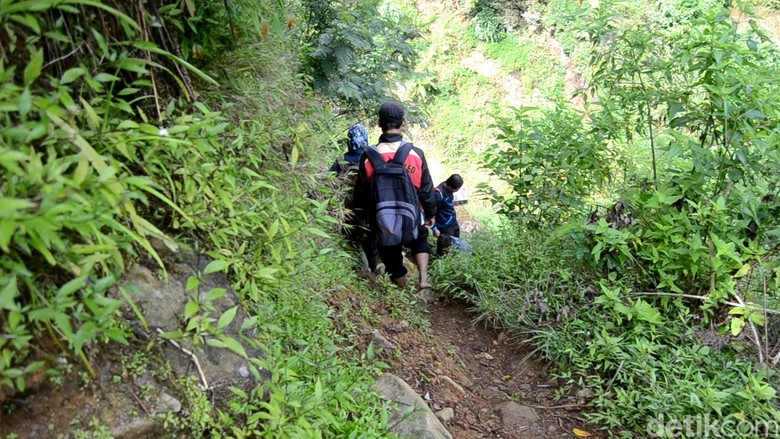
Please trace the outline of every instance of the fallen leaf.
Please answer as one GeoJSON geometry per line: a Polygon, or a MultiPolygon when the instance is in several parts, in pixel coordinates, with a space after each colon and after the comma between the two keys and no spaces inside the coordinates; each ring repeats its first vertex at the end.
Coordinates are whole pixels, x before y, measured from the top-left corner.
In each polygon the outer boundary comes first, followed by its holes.
{"type": "Polygon", "coordinates": [[[576,428],[575,429],[574,427],[573,432],[576,437],[592,437],[592,434],[586,431],[576,428]]]}

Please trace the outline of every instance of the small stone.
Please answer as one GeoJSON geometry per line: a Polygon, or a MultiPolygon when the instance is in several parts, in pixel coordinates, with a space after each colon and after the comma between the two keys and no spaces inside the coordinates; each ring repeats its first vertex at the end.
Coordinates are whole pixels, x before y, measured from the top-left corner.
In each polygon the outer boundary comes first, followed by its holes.
{"type": "Polygon", "coordinates": [[[578,400],[586,400],[594,398],[596,396],[594,391],[592,389],[588,388],[583,388],[577,392],[576,396],[578,400]]]}
{"type": "Polygon", "coordinates": [[[163,432],[163,420],[159,417],[146,417],[142,418],[137,418],[126,424],[121,424],[111,429],[111,437],[118,439],[137,439],[151,437],[161,437],[163,432]]]}
{"type": "Polygon", "coordinates": [[[238,370],[240,376],[244,378],[248,378],[250,375],[250,373],[248,369],[245,365],[242,365],[238,370]]]}
{"type": "Polygon", "coordinates": [[[383,349],[394,349],[395,345],[380,334],[378,329],[374,329],[371,333],[371,339],[376,346],[383,349]]]}
{"type": "Polygon", "coordinates": [[[403,332],[410,328],[410,324],[405,320],[401,320],[400,322],[389,325],[387,328],[390,332],[399,333],[403,332]]]}
{"type": "Polygon", "coordinates": [[[140,388],[148,384],[153,383],[153,380],[151,372],[147,371],[144,372],[144,373],[139,376],[134,380],[134,384],[139,388],[140,388]]]}
{"type": "Polygon", "coordinates": [[[551,433],[556,431],[557,429],[557,427],[553,425],[550,425],[547,430],[551,433]]]}
{"type": "Polygon", "coordinates": [[[174,397],[164,392],[159,395],[157,406],[158,412],[170,412],[177,413],[181,411],[182,405],[180,401],[174,397]]]}
{"type": "Polygon", "coordinates": [[[496,408],[500,415],[502,421],[505,426],[511,429],[530,426],[540,418],[533,408],[526,406],[522,406],[512,401],[508,401],[497,406],[496,408]]]}
{"type": "Polygon", "coordinates": [[[447,424],[451,422],[454,418],[455,413],[453,409],[448,407],[443,409],[436,412],[435,414],[436,416],[442,423],[447,424]]]}

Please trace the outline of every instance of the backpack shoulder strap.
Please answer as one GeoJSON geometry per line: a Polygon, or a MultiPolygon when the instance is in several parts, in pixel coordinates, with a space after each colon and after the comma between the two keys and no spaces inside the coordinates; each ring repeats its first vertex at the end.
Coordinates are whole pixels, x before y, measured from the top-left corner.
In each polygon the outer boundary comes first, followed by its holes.
{"type": "Polygon", "coordinates": [[[403,142],[400,146],[395,155],[392,161],[397,164],[404,165],[405,161],[412,149],[413,145],[412,143],[403,142]]]}
{"type": "Polygon", "coordinates": [[[382,166],[386,163],[379,152],[377,151],[375,147],[369,147],[365,149],[365,154],[368,159],[371,163],[375,170],[376,169],[382,166]]]}

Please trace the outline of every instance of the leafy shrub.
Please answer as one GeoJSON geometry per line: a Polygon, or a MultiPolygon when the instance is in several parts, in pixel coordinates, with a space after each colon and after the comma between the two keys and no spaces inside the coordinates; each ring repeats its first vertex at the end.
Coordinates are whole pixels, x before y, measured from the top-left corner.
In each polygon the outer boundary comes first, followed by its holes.
{"type": "Polygon", "coordinates": [[[765,97],[777,90],[776,49],[766,43],[766,36],[756,27],[739,34],[734,22],[724,13],[697,21],[682,40],[673,33],[648,34],[644,26],[620,31],[610,26],[594,32],[593,37],[602,42],[605,34],[624,33],[612,46],[597,48],[595,84],[603,97],[600,114],[593,118],[597,127],[611,139],[632,141],[631,132],[649,138],[650,148],[664,134],[667,161],[658,167],[653,149],[654,188],[644,183],[634,184],[625,199],[639,210],[634,214],[643,221],[642,241],[653,254],[645,254],[650,267],[669,266],[653,275],[660,286],[679,292],[691,288],[697,291],[708,289],[712,299],[721,300],[733,293],[729,276],[753,256],[774,246],[773,235],[779,224],[765,213],[772,210],[777,166],[776,147],[770,127],[779,114],[775,105],[769,105],[765,97]],[[619,78],[634,77],[638,87],[617,83],[619,78]],[[690,247],[692,237],[698,249],[682,250],[680,246],[690,247]],[[679,275],[687,278],[680,286],[676,280],[679,275]],[[727,53],[734,53],[727,62],[721,57],[727,53]],[[658,247],[652,245],[656,238],[662,239],[658,247]],[[707,282],[702,272],[714,277],[707,282]],[[680,66],[671,60],[686,60],[680,66]],[[623,46],[630,39],[637,44],[623,46]],[[625,128],[616,130],[610,122],[625,128]],[[762,228],[748,231],[760,223],[762,228]],[[679,260],[691,256],[693,261],[679,260]]]}
{"type": "Polygon", "coordinates": [[[517,44],[517,40],[513,38],[505,38],[500,41],[495,43],[489,44],[485,46],[485,55],[490,58],[498,60],[501,65],[503,70],[508,73],[513,73],[529,67],[532,55],[532,48],[528,45],[523,45],[517,44]]]}
{"type": "MultiPolygon", "coordinates": [[[[171,58],[184,69],[189,65],[149,42],[117,42],[137,36],[142,27],[119,10],[103,3],[95,4],[76,1],[68,4],[17,2],[2,9],[0,20],[7,22],[2,39],[5,47],[0,60],[0,77],[3,83],[0,99],[4,108],[0,162],[8,176],[0,185],[0,247],[3,251],[0,268],[3,287],[0,297],[0,323],[3,332],[14,337],[0,337],[0,385],[10,385],[13,378],[17,389],[25,389],[23,372],[30,372],[41,365],[38,361],[22,367],[32,347],[32,335],[42,331],[62,341],[90,367],[82,348],[93,342],[111,340],[126,343],[127,331],[117,323],[118,301],[107,296],[106,291],[112,286],[137,247],[147,252],[163,265],[148,240],[154,236],[172,245],[172,241],[142,215],[150,196],[157,202],[173,206],[170,199],[161,194],[155,181],[136,172],[128,162],[128,149],[142,148],[161,141],[160,128],[150,123],[139,124],[131,120],[139,103],[153,98],[140,89],[152,86],[147,68],[153,65],[164,71],[170,71],[151,57],[171,58]],[[94,55],[74,60],[56,55],[79,51],[86,44],[94,55]],[[83,44],[63,36],[68,25],[79,31],[83,44]],[[117,133],[137,129],[131,142],[117,133]],[[91,20],[98,14],[103,20],[91,20]],[[107,32],[112,27],[119,33],[107,32]]],[[[178,80],[186,94],[185,83],[178,80]]]]}
{"type": "Polygon", "coordinates": [[[481,9],[472,19],[473,31],[478,41],[485,42],[495,42],[501,40],[504,36],[500,22],[493,11],[489,9],[481,9]]]}
{"type": "Polygon", "coordinates": [[[586,278],[581,275],[586,272],[578,270],[585,260],[564,254],[563,247],[550,245],[549,234],[533,230],[520,231],[515,221],[509,221],[492,231],[480,230],[465,239],[474,247],[471,253],[451,253],[445,258],[434,262],[432,273],[435,286],[446,293],[473,303],[479,320],[487,321],[498,327],[503,327],[518,331],[540,323],[560,319],[564,308],[575,305],[581,299],[580,294],[572,285],[584,285],[586,278]],[[562,261],[552,267],[550,261],[562,261]]]}
{"type": "MultiPolygon", "coordinates": [[[[108,292],[134,258],[151,256],[164,265],[149,241],[152,237],[173,248],[176,244],[170,235],[215,259],[205,271],[225,271],[253,316],[244,323],[262,335],[256,340],[227,338],[219,330],[233,319],[235,308],[215,317],[207,299],[194,298],[186,305],[182,328],[165,336],[184,336],[245,355],[244,344],[252,343],[270,353],[267,364],[250,358],[250,371],[257,375],[259,367],[275,367],[271,402],[264,401],[261,386],[217,412],[200,389],[190,386],[185,395],[197,411],[197,422],[189,423],[170,415],[165,422],[193,437],[216,436],[253,437],[260,431],[279,436],[295,437],[316,435],[386,437],[386,411],[376,395],[366,389],[382,364],[344,349],[342,340],[330,326],[329,313],[320,296],[295,279],[317,271],[330,257],[322,245],[335,221],[327,213],[332,200],[315,201],[305,196],[313,181],[307,174],[308,147],[331,135],[322,128],[330,120],[318,102],[302,103],[308,92],[296,72],[297,63],[281,63],[267,54],[289,54],[285,40],[271,49],[248,43],[241,53],[211,53],[199,62],[220,61],[226,88],[178,56],[160,49],[151,41],[169,31],[167,19],[180,28],[204,22],[227,33],[230,17],[215,12],[216,2],[195,5],[189,0],[148,12],[140,6],[86,0],[67,2],[12,2],[0,11],[2,54],[0,61],[2,124],[0,131],[0,165],[5,173],[0,186],[0,384],[25,389],[24,375],[46,367],[34,354],[38,337],[49,337],[77,355],[90,367],[88,348],[107,340],[125,343],[132,334],[119,317],[120,300],[108,292]],[[154,17],[161,28],[150,34],[128,16],[154,17]],[[193,102],[197,85],[207,90],[205,102],[193,102]],[[240,67],[235,74],[227,73],[228,67],[240,67]]],[[[250,22],[236,18],[237,36],[247,36],[250,22]]],[[[192,276],[186,287],[197,290],[198,276],[192,276]]],[[[200,34],[193,42],[209,42],[209,36],[200,34]]]]}
{"type": "Polygon", "coordinates": [[[464,0],[460,0],[461,10],[464,14],[472,17],[480,14],[485,11],[489,11],[491,17],[495,19],[500,29],[511,32],[519,29],[523,21],[523,14],[528,7],[527,2],[519,2],[508,0],[478,0],[471,2],[467,2],[464,0]]]}
{"type": "Polygon", "coordinates": [[[587,5],[577,0],[551,0],[547,2],[543,13],[542,24],[553,32],[557,41],[559,42],[567,54],[572,54],[579,43],[581,39],[579,35],[583,26],[587,21],[585,14],[587,9],[587,5]]]}
{"type": "Polygon", "coordinates": [[[509,195],[499,195],[493,191],[493,200],[500,204],[502,213],[511,214],[536,227],[548,225],[562,224],[583,208],[586,197],[595,190],[605,181],[608,171],[608,152],[605,141],[598,132],[586,130],[580,115],[566,106],[561,105],[551,110],[518,109],[512,118],[500,119],[497,124],[500,133],[498,138],[506,147],[489,151],[486,158],[486,164],[493,173],[511,186],[514,192],[509,195]]]}
{"type": "Polygon", "coordinates": [[[417,56],[409,42],[417,33],[412,26],[412,20],[408,15],[395,13],[384,14],[377,8],[378,2],[368,1],[350,3],[321,0],[306,0],[303,5],[308,16],[309,27],[303,36],[309,47],[305,54],[305,73],[309,76],[315,89],[332,97],[346,111],[360,111],[366,114],[373,114],[381,102],[394,96],[393,78],[404,77],[412,73],[417,56]]]}
{"type": "MultiPolygon", "coordinates": [[[[540,112],[544,117],[532,118],[535,110],[523,109],[497,123],[507,150],[489,155],[488,166],[514,190],[508,195],[493,194],[501,208],[525,228],[513,233],[500,232],[497,242],[483,236],[476,245],[483,254],[461,255],[441,261],[444,283],[452,294],[470,299],[483,318],[516,331],[530,333],[539,352],[559,366],[559,376],[569,385],[562,392],[584,387],[594,390],[589,418],[623,437],[648,434],[647,426],[660,414],[678,420],[688,417],[775,422],[779,419],[773,373],[740,354],[747,340],[760,363],[770,359],[760,337],[771,337],[772,330],[759,331],[766,317],[757,300],[777,305],[777,215],[777,144],[773,131],[778,113],[771,95],[777,92],[776,49],[757,26],[739,29],[726,12],[711,12],[717,5],[700,1],[693,5],[679,3],[673,19],[630,2],[606,2],[587,20],[592,46],[592,98],[586,120],[567,110],[540,112]],[[726,343],[707,343],[704,332],[726,343]],[[642,155],[632,155],[638,144],[647,149],[642,155]],[[632,166],[640,156],[649,166],[632,166]],[[624,185],[609,185],[625,174],[624,185]],[[495,262],[492,267],[483,262],[483,257],[495,262]],[[601,201],[618,196],[620,201],[601,201]]],[[[673,431],[653,431],[661,437],[672,437],[673,431]]]]}
{"type": "Polygon", "coordinates": [[[693,336],[691,316],[680,315],[664,317],[645,301],[627,298],[618,290],[602,286],[603,294],[597,300],[598,305],[581,308],[572,319],[566,320],[561,326],[533,330],[533,341],[544,357],[558,365],[558,377],[570,386],[592,389],[596,395],[590,403],[595,412],[585,415],[594,423],[623,432],[622,437],[652,432],[658,437],[674,437],[669,432],[657,429],[652,423],[662,414],[665,419],[683,421],[687,416],[732,422],[723,424],[725,434],[744,437],[735,429],[740,420],[777,422],[780,415],[773,402],[777,393],[768,382],[773,373],[765,369],[755,370],[750,362],[736,357],[730,349],[722,350],[704,345],[693,336]]]}

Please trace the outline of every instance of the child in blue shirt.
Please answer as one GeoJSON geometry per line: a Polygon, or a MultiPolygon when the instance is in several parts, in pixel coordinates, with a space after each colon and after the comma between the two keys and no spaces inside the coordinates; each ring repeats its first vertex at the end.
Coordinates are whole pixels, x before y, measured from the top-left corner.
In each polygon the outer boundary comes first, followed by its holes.
{"type": "Polygon", "coordinates": [[[446,181],[441,183],[435,190],[435,194],[438,212],[435,219],[435,223],[432,229],[434,236],[438,237],[441,234],[446,234],[456,238],[460,238],[460,229],[457,221],[454,203],[454,194],[460,190],[463,184],[463,178],[458,174],[452,174],[446,181]]]}

